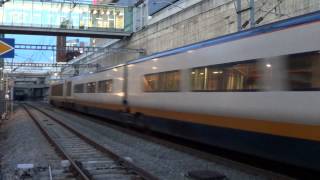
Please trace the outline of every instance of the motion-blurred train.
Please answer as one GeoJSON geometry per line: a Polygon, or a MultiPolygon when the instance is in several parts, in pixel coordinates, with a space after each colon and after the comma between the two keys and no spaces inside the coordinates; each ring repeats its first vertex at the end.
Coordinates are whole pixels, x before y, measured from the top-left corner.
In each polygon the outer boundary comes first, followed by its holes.
{"type": "Polygon", "coordinates": [[[50,103],[59,106],[131,124],[158,132],[164,133],[209,145],[235,151],[314,170],[320,170],[320,11],[289,19],[182,47],[158,53],[109,68],[96,73],[73,77],[51,85],[51,92],[50,103]]]}

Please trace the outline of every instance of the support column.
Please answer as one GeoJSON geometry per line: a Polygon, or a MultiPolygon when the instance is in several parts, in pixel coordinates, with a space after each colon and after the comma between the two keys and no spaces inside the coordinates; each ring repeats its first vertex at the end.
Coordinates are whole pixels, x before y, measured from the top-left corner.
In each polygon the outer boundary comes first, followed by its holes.
{"type": "Polygon", "coordinates": [[[66,37],[64,36],[57,36],[56,47],[57,47],[56,50],[57,48],[56,55],[56,62],[65,62],[67,61],[66,56],[67,52],[66,47],[66,37]]]}
{"type": "Polygon", "coordinates": [[[255,18],[255,4],[254,0],[249,0],[248,3],[249,4],[245,4],[245,8],[243,7],[242,0],[236,0],[235,7],[237,15],[237,23],[238,31],[240,31],[243,29],[245,29],[250,23],[250,28],[256,27],[254,26],[256,25],[255,18]],[[242,14],[245,13],[249,15],[249,19],[244,22],[243,24],[242,19],[242,14]]]}
{"type": "Polygon", "coordinates": [[[237,23],[238,31],[241,31],[242,29],[242,14],[241,12],[242,8],[241,3],[242,5],[241,0],[237,0],[236,8],[237,14],[237,23]]]}
{"type": "Polygon", "coordinates": [[[250,0],[250,6],[249,4],[250,8],[250,22],[251,28],[255,27],[255,5],[254,0],[250,0]]]}
{"type": "MultiPolygon", "coordinates": [[[[2,58],[0,58],[0,118],[2,118],[4,113],[5,113],[6,107],[5,95],[6,93],[5,87],[4,70],[4,59],[2,58]]],[[[4,34],[0,34],[0,38],[4,38],[4,34]]]]}

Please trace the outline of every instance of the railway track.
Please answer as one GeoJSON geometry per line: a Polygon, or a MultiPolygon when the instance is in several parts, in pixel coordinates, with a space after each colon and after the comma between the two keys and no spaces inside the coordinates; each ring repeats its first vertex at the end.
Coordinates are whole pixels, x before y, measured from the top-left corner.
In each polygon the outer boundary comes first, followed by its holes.
{"type": "MultiPolygon", "coordinates": [[[[87,135],[92,137],[99,136],[108,138],[110,137],[121,144],[126,144],[126,146],[134,147],[134,149],[140,149],[145,154],[144,157],[148,157],[149,154],[154,155],[156,160],[159,153],[162,157],[161,161],[166,167],[155,171],[158,177],[163,177],[160,179],[175,179],[175,175],[178,174],[185,176],[181,179],[189,179],[188,173],[194,168],[187,165],[185,166],[180,163],[175,164],[175,156],[180,157],[178,161],[187,164],[191,161],[195,169],[203,169],[210,170],[214,169],[215,172],[221,172],[231,179],[248,179],[252,178],[250,174],[258,175],[262,177],[267,177],[267,179],[290,179],[290,177],[272,172],[264,169],[261,169],[255,166],[251,166],[241,163],[242,161],[236,161],[224,158],[225,156],[218,153],[218,155],[212,155],[207,151],[197,150],[198,147],[192,148],[194,146],[188,146],[187,142],[180,143],[181,139],[176,139],[172,140],[170,136],[165,136],[162,134],[149,134],[152,132],[145,133],[141,133],[141,129],[130,129],[126,126],[112,123],[111,122],[84,115],[83,114],[60,110],[51,107],[46,104],[31,104],[35,106],[51,115],[61,119],[66,118],[69,125],[82,129],[87,135]],[[174,175],[163,176],[161,173],[157,174],[159,172],[164,171],[168,172],[174,168],[178,167],[174,175]],[[235,175],[231,171],[240,171],[250,175],[249,176],[235,175]],[[127,134],[124,141],[121,140],[122,136],[114,132],[112,134],[112,130],[127,134]],[[217,171],[216,169],[216,165],[211,165],[212,162],[225,166],[217,171]],[[194,158],[205,160],[200,163],[196,163],[194,158]],[[156,151],[157,156],[153,152],[148,152],[148,148],[143,147],[150,147],[151,151],[156,151]],[[183,154],[187,154],[193,156],[191,158],[180,155],[183,154]],[[140,139],[148,139],[142,144],[140,139]],[[160,148],[154,147],[154,143],[162,147],[160,148]],[[179,153],[167,149],[176,149],[179,153]],[[172,154],[162,155],[164,152],[172,154]],[[90,128],[95,131],[91,133],[90,128]],[[183,166],[184,170],[178,168],[183,166]],[[206,167],[201,166],[207,163],[206,167]],[[171,162],[166,162],[169,158],[171,162]],[[139,137],[136,139],[130,137],[139,137]],[[229,170],[225,171],[224,168],[229,170]],[[99,132],[96,135],[95,132],[99,132]],[[151,144],[146,142],[152,142],[151,144]],[[134,145],[138,144],[138,146],[134,145]]],[[[130,153],[127,155],[134,158],[135,162],[139,162],[139,155],[130,153]]],[[[151,157],[147,162],[152,162],[154,161],[151,157]]],[[[240,154],[231,154],[235,156],[240,154]]],[[[120,149],[115,145],[116,149],[120,149]]],[[[147,159],[143,158],[143,162],[147,159]]],[[[162,164],[158,164],[159,168],[162,164]]],[[[229,152],[225,152],[227,155],[229,152]]],[[[147,169],[149,167],[143,167],[147,169]]]]}
{"type": "Polygon", "coordinates": [[[105,180],[109,179],[126,180],[156,180],[157,178],[140,168],[136,166],[129,160],[121,157],[107,149],[93,140],[85,136],[73,128],[43,111],[33,106],[24,104],[23,107],[37,125],[48,140],[57,150],[63,157],[69,161],[71,171],[75,178],[87,180],[92,179],[101,179],[105,180]]]}

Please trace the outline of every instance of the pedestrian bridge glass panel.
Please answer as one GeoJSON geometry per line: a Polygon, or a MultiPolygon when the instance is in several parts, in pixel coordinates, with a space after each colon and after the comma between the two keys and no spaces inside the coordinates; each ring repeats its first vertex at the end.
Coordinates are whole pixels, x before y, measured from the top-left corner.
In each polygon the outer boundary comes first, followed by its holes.
{"type": "Polygon", "coordinates": [[[3,4],[0,8],[0,25],[3,26],[32,27],[41,28],[52,28],[80,30],[104,31],[115,32],[132,32],[132,8],[130,7],[99,5],[79,4],[52,2],[46,2],[26,0],[12,0],[3,4]]]}

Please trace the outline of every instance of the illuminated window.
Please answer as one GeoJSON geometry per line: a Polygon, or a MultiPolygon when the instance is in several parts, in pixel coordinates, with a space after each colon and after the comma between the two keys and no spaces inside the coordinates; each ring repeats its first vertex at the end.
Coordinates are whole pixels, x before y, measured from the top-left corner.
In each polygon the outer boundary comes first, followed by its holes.
{"type": "Polygon", "coordinates": [[[192,70],[191,75],[192,90],[204,90],[206,89],[205,84],[205,68],[196,68],[192,70]]]}
{"type": "Polygon", "coordinates": [[[98,84],[98,93],[108,93],[112,92],[113,80],[109,79],[111,80],[107,80],[99,81],[98,84]]]}
{"type": "Polygon", "coordinates": [[[264,72],[259,69],[258,63],[256,61],[252,61],[248,63],[231,64],[210,66],[205,67],[195,68],[191,70],[191,89],[194,91],[254,91],[262,89],[261,85],[262,77],[264,72]]]}
{"type": "Polygon", "coordinates": [[[159,74],[152,74],[148,75],[145,75],[144,78],[144,91],[148,92],[157,91],[159,90],[158,83],[159,85],[159,74]]]}
{"type": "Polygon", "coordinates": [[[115,8],[110,6],[94,6],[86,4],[74,4],[66,2],[37,1],[17,0],[2,3],[0,14],[0,23],[4,25],[33,26],[38,27],[76,29],[99,29],[114,28],[123,30],[125,26],[125,12],[132,15],[131,7],[119,7],[115,8]]]}
{"type": "Polygon", "coordinates": [[[115,20],[116,24],[116,29],[124,29],[124,9],[122,8],[117,8],[116,11],[116,17],[115,15],[116,22],[115,20]]]}
{"type": "Polygon", "coordinates": [[[96,91],[96,82],[89,82],[91,83],[87,83],[86,88],[86,93],[95,93],[96,91]]]}
{"type": "Polygon", "coordinates": [[[179,91],[180,81],[180,72],[178,71],[170,71],[168,72],[164,72],[146,75],[144,77],[144,91],[147,92],[174,92],[179,91]]]}
{"type": "Polygon", "coordinates": [[[114,9],[109,9],[107,13],[108,16],[108,20],[109,24],[108,22],[108,28],[114,28],[115,26],[115,18],[114,9]]]}

